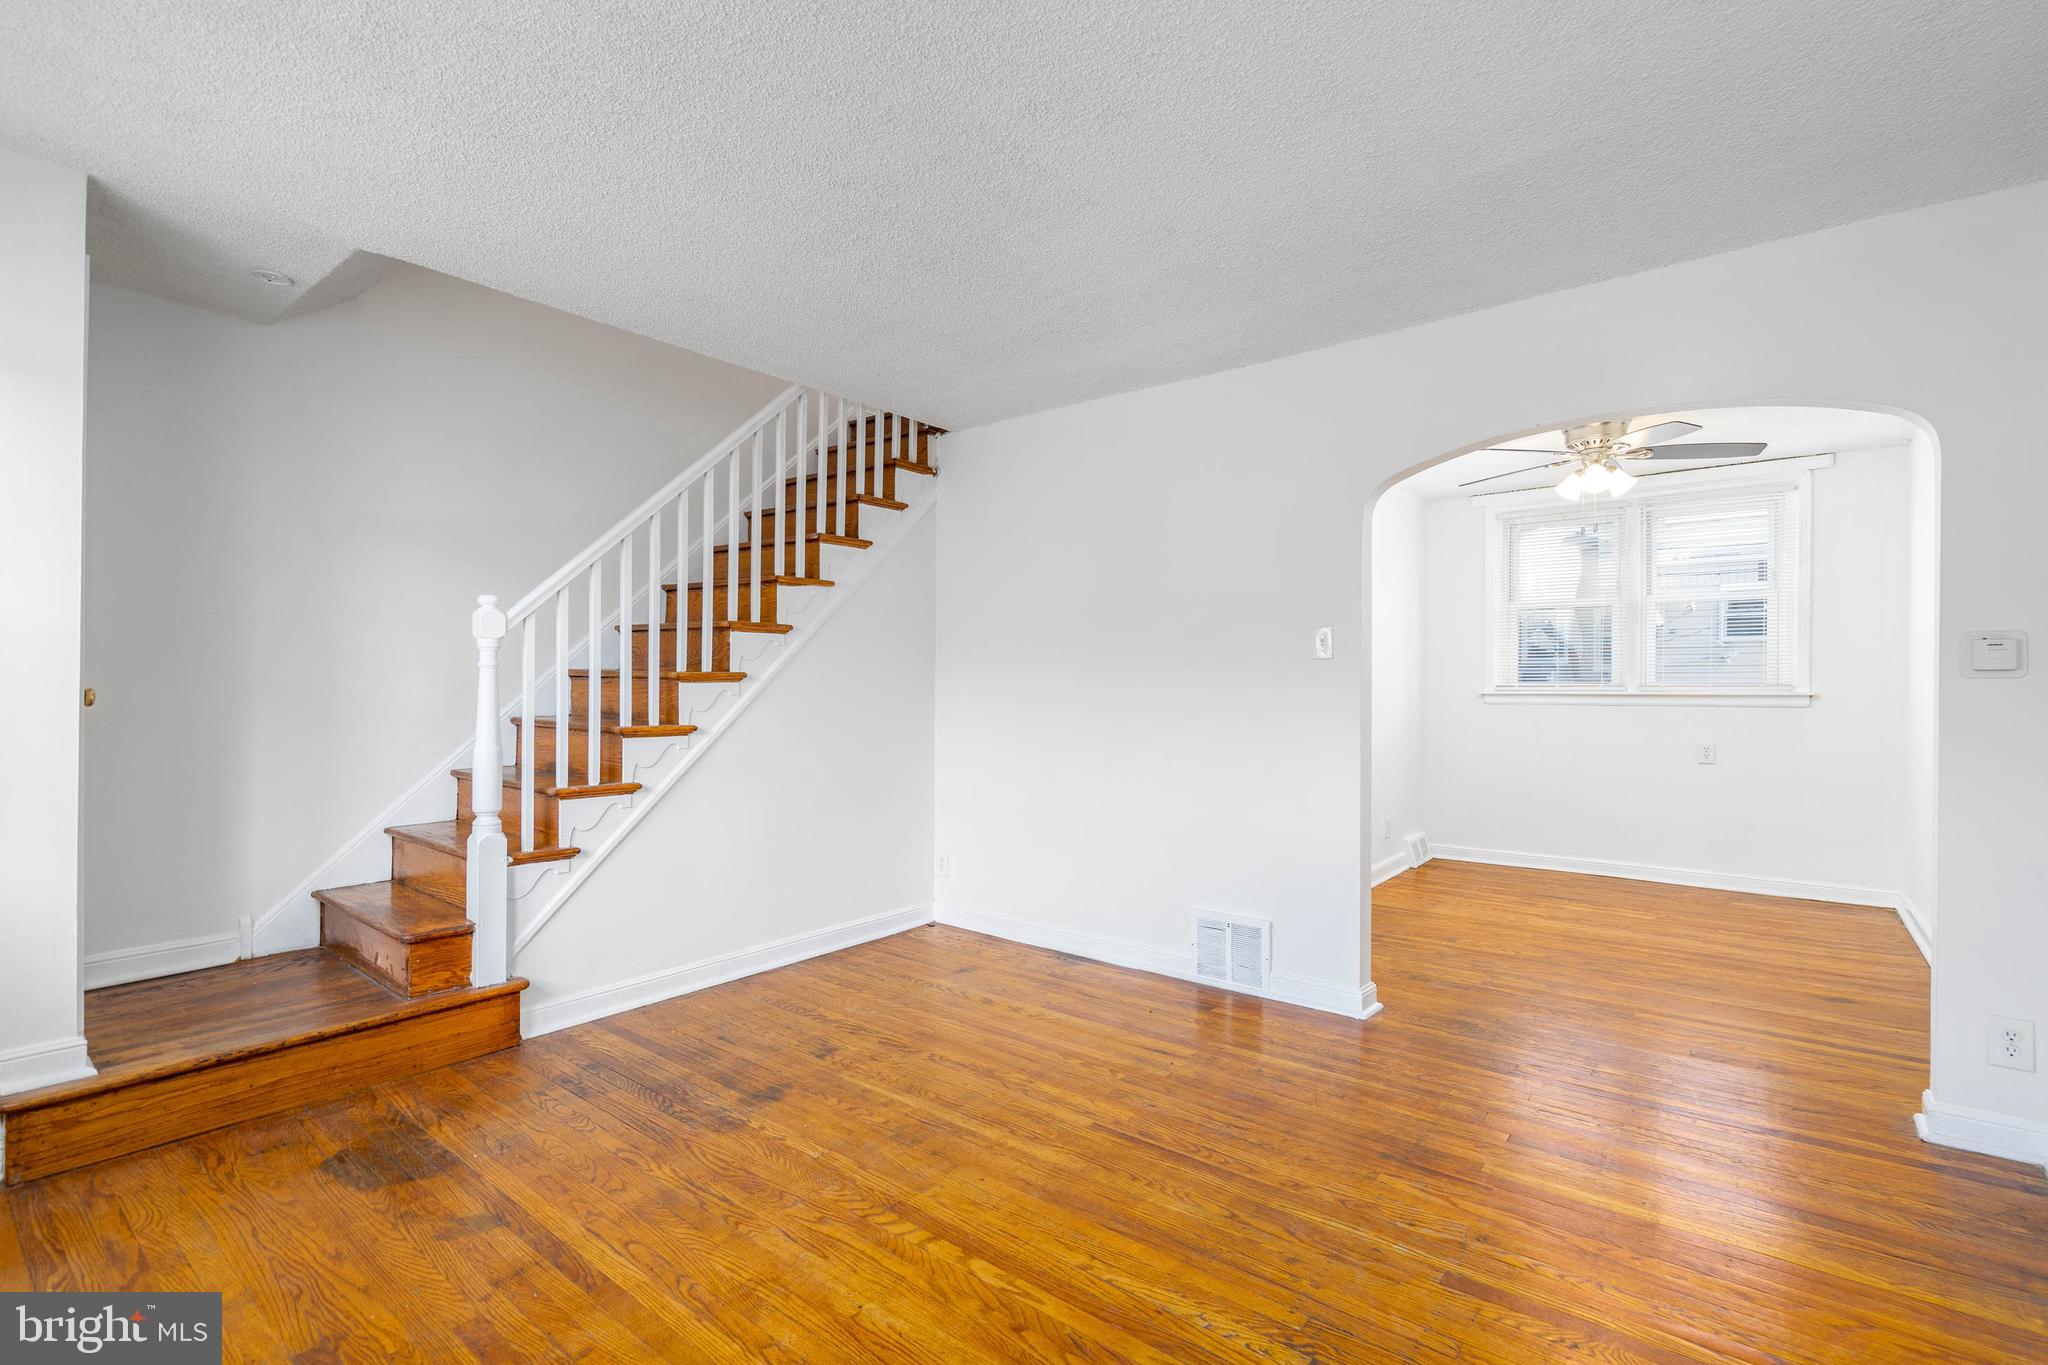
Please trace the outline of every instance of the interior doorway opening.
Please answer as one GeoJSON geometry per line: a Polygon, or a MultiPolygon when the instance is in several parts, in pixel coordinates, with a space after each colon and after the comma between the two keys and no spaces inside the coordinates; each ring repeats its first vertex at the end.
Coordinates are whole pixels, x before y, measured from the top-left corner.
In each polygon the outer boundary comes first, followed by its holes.
{"type": "Polygon", "coordinates": [[[1937,443],[1923,422],[1897,413],[1820,405],[1751,404],[1625,415],[1502,437],[1449,454],[1384,489],[1372,508],[1368,547],[1372,647],[1367,859],[1376,886],[1434,859],[1574,872],[1893,910],[1931,963],[1938,919],[1935,805],[1939,497],[1937,443]]]}

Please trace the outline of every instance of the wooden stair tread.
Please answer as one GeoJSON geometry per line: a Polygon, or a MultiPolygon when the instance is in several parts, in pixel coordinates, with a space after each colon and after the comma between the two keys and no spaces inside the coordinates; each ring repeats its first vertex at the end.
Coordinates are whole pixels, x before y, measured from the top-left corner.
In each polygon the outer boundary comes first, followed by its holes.
{"type": "MultiPolygon", "coordinates": [[[[392,838],[414,842],[466,859],[467,840],[457,834],[457,821],[451,820],[407,826],[387,827],[384,832],[392,838]]],[[[510,860],[513,865],[566,860],[577,856],[581,850],[575,847],[545,848],[526,851],[518,849],[519,822],[516,816],[504,825],[508,841],[512,846],[510,860]]]]}
{"type": "MultiPolygon", "coordinates": [[[[535,768],[535,794],[566,800],[633,794],[642,788],[638,782],[554,785],[552,771],[535,768]]],[[[523,785],[521,768],[517,765],[506,765],[503,769],[503,784],[517,787],[523,785]]],[[[517,814],[508,807],[500,816],[509,833],[516,821],[517,814]]],[[[460,779],[473,779],[473,770],[469,768],[450,769],[450,775],[460,779]]]]}
{"type": "Polygon", "coordinates": [[[382,881],[316,891],[312,895],[325,906],[360,921],[401,943],[412,944],[450,936],[472,934],[475,929],[463,909],[428,893],[391,881],[382,881]]]}
{"type": "MultiPolygon", "coordinates": [[[[870,539],[848,536],[827,532],[810,532],[803,535],[806,543],[825,544],[856,548],[870,548],[874,542],[870,539]]],[[[730,555],[735,547],[728,543],[720,543],[714,547],[714,555],[730,555]]],[[[792,535],[779,535],[771,544],[786,545],[796,538],[792,535]]],[[[752,552],[753,542],[749,539],[741,542],[738,548],[744,552],[752,552]]]]}
{"type": "MultiPolygon", "coordinates": [[[[600,727],[602,733],[620,735],[626,738],[680,737],[694,734],[699,728],[692,724],[632,725],[620,726],[615,712],[600,727]]],[[[531,718],[536,729],[557,729],[558,722],[554,716],[537,716],[531,718]]],[[[587,720],[573,716],[566,729],[572,734],[588,734],[587,720]]],[[[513,717],[515,729],[522,724],[522,717],[513,717]]]]}
{"type": "Polygon", "coordinates": [[[527,983],[518,978],[490,987],[468,987],[410,998],[397,995],[341,958],[319,947],[247,959],[212,968],[85,992],[85,1037],[97,1075],[0,1098],[0,1114],[13,1115],[171,1075],[193,1072],[523,990],[527,983]]]}
{"type": "MultiPolygon", "coordinates": [[[[784,575],[764,575],[761,580],[763,586],[792,587],[819,587],[830,588],[836,586],[835,581],[830,579],[784,575]]],[[[689,590],[700,593],[704,587],[701,581],[693,580],[688,585],[689,590]]],[[[675,593],[679,584],[671,582],[663,584],[664,592],[675,593]]],[[[739,580],[744,585],[748,580],[743,574],[739,580]]],[[[727,580],[718,580],[722,587],[727,580]]]]}
{"type": "MultiPolygon", "coordinates": [[[[908,510],[910,503],[894,499],[877,494],[857,492],[848,495],[846,503],[876,507],[888,510],[908,510]]],[[[787,507],[770,507],[761,510],[765,516],[772,518],[779,511],[786,512],[795,510],[787,507]]],[[[837,494],[828,494],[828,505],[839,501],[837,494]]],[[[807,505],[804,511],[809,512],[815,509],[807,505]]],[[[744,514],[750,517],[755,513],[748,511],[744,514]]]]}
{"type": "MultiPolygon", "coordinates": [[[[764,574],[760,581],[763,586],[792,587],[822,587],[829,588],[835,586],[834,580],[781,574],[764,574]]],[[[702,581],[694,580],[687,585],[690,591],[702,593],[703,585],[702,581]]],[[[667,582],[662,585],[665,592],[672,593],[677,592],[679,585],[675,582],[667,582]]],[[[749,580],[743,574],[738,581],[745,585],[749,580]]],[[[717,580],[722,587],[727,580],[717,580]]]]}
{"type": "MultiPolygon", "coordinates": [[[[749,633],[786,634],[794,630],[794,626],[788,623],[759,622],[748,620],[721,620],[712,622],[714,631],[749,633]]],[[[673,633],[678,627],[678,623],[672,622],[658,623],[658,629],[666,633],[673,633]]],[[[643,636],[648,632],[649,627],[642,623],[631,626],[631,634],[643,636]]],[[[701,635],[701,626],[692,623],[687,629],[691,635],[701,635]]],[[[645,676],[637,668],[635,676],[645,676]]]]}
{"type": "MultiPolygon", "coordinates": [[[[661,674],[666,679],[688,681],[714,681],[723,682],[744,680],[748,675],[743,671],[731,672],[670,672],[661,674]]],[[[571,678],[589,679],[590,671],[586,668],[573,668],[568,671],[571,678]]],[[[601,670],[601,676],[606,680],[616,680],[620,671],[614,667],[601,670]]],[[[636,685],[644,681],[645,673],[643,669],[636,668],[633,675],[636,685]]]]}
{"type": "Polygon", "coordinates": [[[908,471],[931,477],[936,477],[940,471],[934,466],[919,463],[912,461],[892,458],[887,461],[888,468],[908,471]]]}

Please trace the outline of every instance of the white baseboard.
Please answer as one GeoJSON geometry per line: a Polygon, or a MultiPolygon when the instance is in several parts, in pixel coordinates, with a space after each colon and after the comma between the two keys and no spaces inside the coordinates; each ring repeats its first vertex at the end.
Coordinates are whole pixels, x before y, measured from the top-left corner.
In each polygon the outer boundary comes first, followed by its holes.
{"type": "Polygon", "coordinates": [[[15,1048],[0,1053],[0,1095],[11,1094],[93,1076],[97,1072],[89,1057],[83,1035],[15,1048]]]}
{"type": "Polygon", "coordinates": [[[1923,1141],[1992,1156],[2036,1164],[2048,1171],[2048,1124],[1937,1101],[1930,1092],[1923,1092],[1922,1110],[1913,1116],[1914,1128],[1923,1141]]]}
{"type": "Polygon", "coordinates": [[[1897,909],[1902,897],[1899,892],[1859,886],[1716,872],[1705,870],[1438,844],[1433,851],[1437,859],[1612,877],[1746,893],[1897,909]]]}
{"type": "Polygon", "coordinates": [[[243,954],[240,933],[144,945],[89,955],[84,958],[83,984],[86,990],[207,968],[236,961],[243,954]]]}
{"type": "Polygon", "coordinates": [[[1370,1018],[1382,1009],[1372,982],[1361,988],[1343,983],[1279,972],[1270,973],[1266,990],[1259,991],[1195,977],[1192,955],[1113,936],[1089,933],[1034,921],[1028,921],[941,904],[935,916],[939,923],[1119,966],[1243,993],[1357,1019],[1370,1018]]]}
{"type": "Polygon", "coordinates": [[[1370,885],[1376,886],[1410,869],[1412,860],[1404,849],[1388,856],[1374,863],[1371,868],[1370,885]]]}
{"type": "Polygon", "coordinates": [[[560,997],[523,1001],[521,1030],[525,1036],[537,1036],[685,994],[912,929],[930,923],[934,917],[930,905],[919,905],[888,911],[681,966],[643,975],[612,985],[560,997]]]}
{"type": "Polygon", "coordinates": [[[1928,965],[1932,967],[1934,955],[1933,927],[1927,921],[1916,903],[1908,896],[1899,894],[1895,907],[1901,921],[1928,965]]]}

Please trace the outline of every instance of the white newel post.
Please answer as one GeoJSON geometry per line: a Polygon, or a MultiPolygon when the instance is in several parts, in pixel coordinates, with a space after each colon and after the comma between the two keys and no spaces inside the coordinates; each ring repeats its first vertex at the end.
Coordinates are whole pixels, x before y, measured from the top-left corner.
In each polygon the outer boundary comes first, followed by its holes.
{"type": "MultiPolygon", "coordinates": [[[[509,975],[508,888],[509,849],[501,818],[503,795],[497,657],[509,623],[495,596],[481,596],[472,620],[478,663],[476,725],[472,766],[472,825],[467,846],[466,908],[474,927],[471,976],[476,986],[504,982],[509,975]]],[[[593,662],[592,687],[597,687],[597,669],[593,662]]]]}

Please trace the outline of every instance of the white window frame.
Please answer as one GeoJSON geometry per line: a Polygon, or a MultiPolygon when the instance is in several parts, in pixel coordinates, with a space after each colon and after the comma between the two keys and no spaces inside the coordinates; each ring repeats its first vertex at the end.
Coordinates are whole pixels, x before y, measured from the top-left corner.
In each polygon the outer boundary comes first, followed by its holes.
{"type": "Polygon", "coordinates": [[[1564,513],[1556,494],[1547,488],[1530,492],[1476,496],[1471,500],[1484,509],[1485,568],[1481,623],[1483,633],[1481,699],[1490,703],[1525,704],[1804,706],[1811,705],[1812,471],[1833,466],[1830,454],[1731,469],[1676,472],[1640,479],[1629,496],[1588,505],[1587,511],[1624,513],[1617,544],[1621,598],[1614,625],[1615,682],[1609,686],[1502,685],[1500,613],[1511,608],[1506,601],[1504,520],[1564,513]],[[1795,579],[1782,600],[1792,618],[1791,679],[1780,685],[1760,687],[1657,686],[1643,681],[1648,610],[1644,561],[1644,509],[1653,504],[1708,495],[1755,493],[1777,490],[1792,492],[1795,579]]]}

